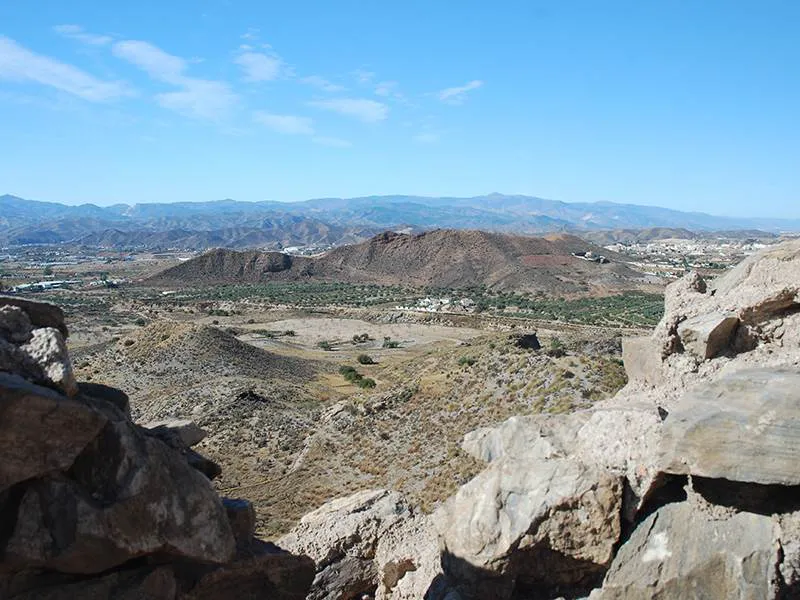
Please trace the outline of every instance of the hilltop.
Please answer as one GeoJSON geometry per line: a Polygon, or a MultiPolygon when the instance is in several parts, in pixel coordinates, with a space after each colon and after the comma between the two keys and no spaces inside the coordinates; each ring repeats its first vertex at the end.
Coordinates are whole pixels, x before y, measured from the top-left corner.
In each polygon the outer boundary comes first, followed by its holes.
{"type": "Polygon", "coordinates": [[[644,277],[621,262],[625,259],[572,235],[560,234],[542,238],[493,233],[480,231],[437,230],[415,235],[386,232],[360,244],[336,248],[319,257],[295,257],[275,252],[240,252],[218,249],[166,270],[153,278],[154,282],[187,285],[215,283],[252,283],[274,281],[305,281],[310,280],[452,288],[476,286],[556,293],[575,293],[611,289],[629,289],[645,282],[644,277]],[[573,255],[587,252],[608,256],[611,262],[603,265],[573,255]]]}

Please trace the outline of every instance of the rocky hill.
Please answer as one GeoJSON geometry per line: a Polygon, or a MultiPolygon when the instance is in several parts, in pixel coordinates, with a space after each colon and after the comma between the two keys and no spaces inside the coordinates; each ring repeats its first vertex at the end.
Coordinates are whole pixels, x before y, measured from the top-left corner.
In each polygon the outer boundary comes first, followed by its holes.
{"type": "Polygon", "coordinates": [[[336,248],[319,257],[293,257],[279,253],[239,252],[218,249],[171,268],[154,277],[153,281],[186,285],[226,282],[306,281],[311,280],[427,287],[460,287],[477,286],[557,293],[576,293],[608,289],[630,289],[645,283],[645,278],[621,262],[624,258],[571,235],[560,234],[543,238],[517,236],[477,231],[438,230],[415,235],[386,232],[360,244],[336,248]],[[611,262],[602,264],[578,258],[574,254],[587,252],[607,256],[611,262]]]}

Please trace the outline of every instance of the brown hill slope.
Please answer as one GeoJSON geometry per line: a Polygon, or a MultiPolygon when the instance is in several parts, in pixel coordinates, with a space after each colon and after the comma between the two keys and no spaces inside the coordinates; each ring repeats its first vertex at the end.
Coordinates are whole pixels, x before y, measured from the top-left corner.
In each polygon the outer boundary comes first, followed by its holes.
{"type": "Polygon", "coordinates": [[[575,236],[561,234],[542,238],[509,235],[479,231],[438,230],[415,235],[386,232],[360,244],[337,248],[318,258],[292,257],[277,253],[243,252],[216,250],[160,273],[154,280],[172,283],[190,284],[220,282],[250,282],[315,280],[427,287],[463,287],[481,285],[503,289],[576,293],[600,289],[629,289],[642,282],[642,276],[619,261],[624,259],[575,236]],[[589,251],[610,256],[611,264],[597,264],[572,255],[589,251]]]}

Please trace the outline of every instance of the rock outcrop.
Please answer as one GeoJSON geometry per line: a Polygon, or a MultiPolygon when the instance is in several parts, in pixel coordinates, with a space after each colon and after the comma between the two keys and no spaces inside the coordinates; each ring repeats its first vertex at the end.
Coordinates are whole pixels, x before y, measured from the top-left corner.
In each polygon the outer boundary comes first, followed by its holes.
{"type": "Polygon", "coordinates": [[[346,498],[336,499],[303,517],[298,525],[278,542],[283,547],[293,552],[306,554],[316,560],[317,572],[308,600],[340,600],[368,598],[402,600],[422,599],[430,583],[440,574],[438,545],[435,534],[426,517],[414,510],[400,494],[384,490],[367,490],[346,498]]]}
{"type": "Polygon", "coordinates": [[[254,510],[248,502],[219,498],[210,483],[214,465],[189,448],[200,441],[205,433],[190,422],[162,423],[143,428],[131,422],[126,394],[97,384],[78,384],[74,381],[64,338],[68,332],[61,311],[51,305],[0,298],[0,482],[0,598],[126,598],[179,599],[266,598],[302,600],[315,574],[312,559],[290,553],[254,538],[254,510]]]}

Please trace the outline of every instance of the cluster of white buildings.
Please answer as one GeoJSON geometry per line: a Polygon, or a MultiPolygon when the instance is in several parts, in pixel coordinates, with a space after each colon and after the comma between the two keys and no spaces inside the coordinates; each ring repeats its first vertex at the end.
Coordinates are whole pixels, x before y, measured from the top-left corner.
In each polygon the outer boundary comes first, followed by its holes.
{"type": "Polygon", "coordinates": [[[475,308],[475,303],[471,298],[452,299],[448,297],[437,298],[435,297],[426,297],[417,301],[416,305],[410,306],[397,306],[396,310],[437,313],[435,312],[463,312],[467,313],[474,312],[475,308]]]}

